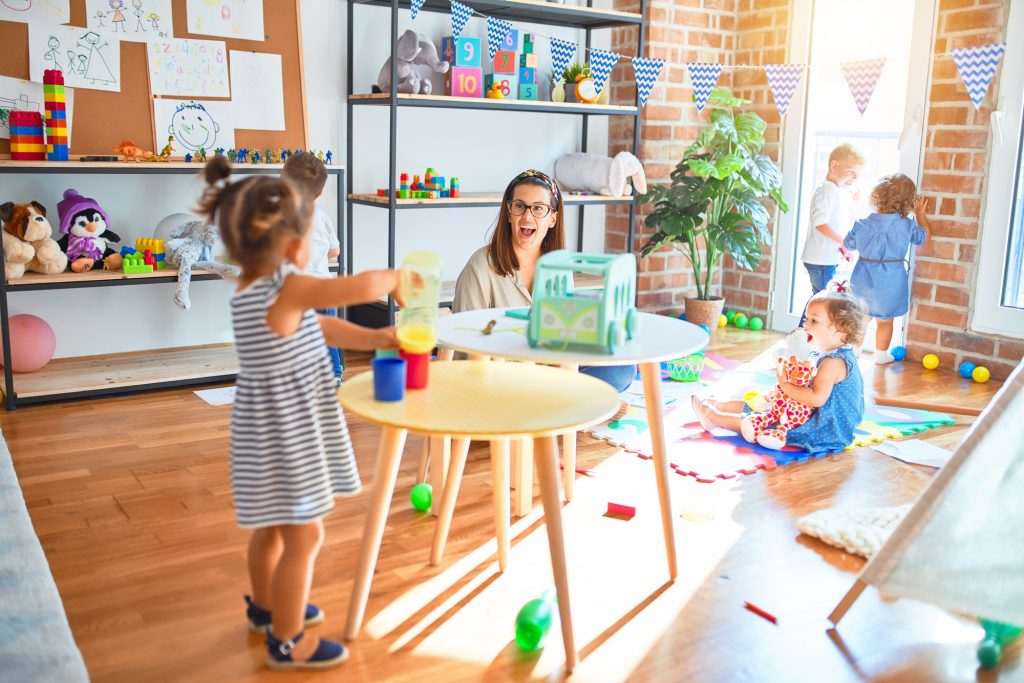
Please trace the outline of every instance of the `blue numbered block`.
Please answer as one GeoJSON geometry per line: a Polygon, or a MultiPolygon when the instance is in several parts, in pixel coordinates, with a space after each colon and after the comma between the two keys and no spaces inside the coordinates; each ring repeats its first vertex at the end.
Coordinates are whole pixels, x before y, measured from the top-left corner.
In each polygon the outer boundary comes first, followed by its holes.
{"type": "Polygon", "coordinates": [[[519,72],[519,80],[521,84],[537,84],[537,73],[536,69],[528,67],[520,67],[519,72]]]}
{"type": "Polygon", "coordinates": [[[519,31],[513,28],[503,40],[499,48],[499,49],[514,52],[518,51],[519,37],[519,31]]]}
{"type": "Polygon", "coordinates": [[[535,101],[539,100],[539,96],[538,85],[535,83],[522,83],[519,87],[519,99],[524,100],[531,100],[535,101]]]}
{"type": "Polygon", "coordinates": [[[442,39],[441,50],[441,58],[449,62],[450,66],[471,67],[482,67],[481,49],[481,39],[474,37],[462,37],[455,39],[451,35],[442,39]]]}

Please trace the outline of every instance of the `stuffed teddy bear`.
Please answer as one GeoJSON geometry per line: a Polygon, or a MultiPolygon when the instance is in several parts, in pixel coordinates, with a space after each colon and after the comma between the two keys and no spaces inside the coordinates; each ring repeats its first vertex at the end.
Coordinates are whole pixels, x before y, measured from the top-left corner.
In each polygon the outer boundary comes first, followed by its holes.
{"type": "Polygon", "coordinates": [[[212,250],[218,239],[217,227],[204,221],[190,221],[173,229],[170,234],[171,239],[165,245],[166,251],[165,260],[178,268],[178,282],[174,297],[175,305],[184,310],[189,310],[191,304],[189,296],[189,287],[193,268],[202,268],[216,272],[222,277],[238,277],[239,269],[235,266],[221,263],[213,259],[212,250]]]}
{"type": "MultiPolygon", "coordinates": [[[[430,67],[436,73],[446,73],[449,69],[449,62],[440,59],[434,43],[426,36],[409,29],[400,36],[396,45],[395,54],[398,61],[396,75],[398,80],[395,88],[397,92],[411,94],[431,94],[432,84],[429,78],[422,78],[414,66],[423,65],[430,67]]],[[[373,88],[374,93],[390,92],[390,78],[391,60],[389,56],[379,72],[377,83],[373,88]]]]}
{"type": "Polygon", "coordinates": [[[631,178],[634,186],[639,194],[645,194],[647,190],[645,174],[641,163],[633,154],[623,151],[612,158],[584,153],[573,153],[562,156],[555,162],[555,179],[567,191],[587,191],[606,196],[627,196],[633,191],[628,182],[631,178]]]}
{"type": "Polygon", "coordinates": [[[9,254],[13,260],[18,261],[24,256],[30,254],[28,260],[10,264],[5,259],[5,272],[8,277],[20,277],[27,270],[47,274],[54,274],[64,271],[67,266],[67,258],[56,241],[52,240],[52,228],[46,217],[46,210],[40,203],[33,201],[28,204],[16,204],[9,202],[0,205],[0,220],[4,225],[4,246],[5,258],[9,254]]]}
{"type": "MultiPolygon", "coordinates": [[[[785,394],[778,384],[766,397],[768,407],[766,411],[749,414],[741,420],[741,433],[748,442],[756,442],[763,447],[780,451],[786,444],[788,431],[805,423],[811,416],[813,408],[799,402],[785,394]]],[[[778,368],[791,384],[798,386],[809,386],[816,373],[816,365],[810,361],[802,361],[793,356],[777,359],[778,368]]]]}
{"type": "Polygon", "coordinates": [[[83,272],[93,269],[103,268],[114,271],[122,267],[122,257],[109,246],[109,242],[121,242],[121,237],[106,228],[110,219],[95,200],[81,195],[74,189],[69,189],[64,192],[63,198],[58,204],[59,229],[62,236],[58,243],[67,256],[71,269],[76,272],[83,272]]]}

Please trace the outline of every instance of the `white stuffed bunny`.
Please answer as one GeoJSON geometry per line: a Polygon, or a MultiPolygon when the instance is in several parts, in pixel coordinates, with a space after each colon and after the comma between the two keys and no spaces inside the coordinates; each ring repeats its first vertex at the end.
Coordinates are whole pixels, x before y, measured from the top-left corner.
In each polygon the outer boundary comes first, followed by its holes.
{"type": "Polygon", "coordinates": [[[645,174],[641,163],[633,154],[623,151],[612,158],[584,153],[573,153],[562,156],[555,162],[555,177],[560,186],[567,191],[587,191],[606,196],[627,196],[633,191],[628,182],[631,178],[638,194],[645,194],[647,190],[645,174]]]}

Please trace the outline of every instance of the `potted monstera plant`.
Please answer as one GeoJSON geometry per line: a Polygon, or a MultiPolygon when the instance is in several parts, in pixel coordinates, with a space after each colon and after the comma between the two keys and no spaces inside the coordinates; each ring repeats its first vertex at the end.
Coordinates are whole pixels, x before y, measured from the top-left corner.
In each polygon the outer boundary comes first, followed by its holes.
{"type": "Polygon", "coordinates": [[[715,329],[725,301],[712,293],[713,276],[724,254],[729,254],[739,267],[749,270],[756,270],[761,260],[761,245],[770,242],[769,211],[765,204],[771,201],[785,212],[789,209],[781,194],[782,176],[779,167],[761,151],[765,143],[766,122],[754,112],[735,110],[749,102],[719,87],[710,94],[711,119],[687,149],[671,174],[669,186],[653,186],[646,194],[636,197],[637,204],[654,203],[654,208],[644,221],[655,232],[642,247],[641,255],[645,257],[667,245],[677,248],[692,266],[697,295],[684,301],[688,321],[715,329]]]}

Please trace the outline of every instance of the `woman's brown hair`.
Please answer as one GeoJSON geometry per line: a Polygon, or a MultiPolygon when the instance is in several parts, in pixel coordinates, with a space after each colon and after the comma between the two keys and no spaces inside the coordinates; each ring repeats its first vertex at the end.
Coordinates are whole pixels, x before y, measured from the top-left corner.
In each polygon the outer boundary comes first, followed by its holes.
{"type": "Polygon", "coordinates": [[[888,214],[897,213],[905,218],[913,212],[917,196],[916,184],[907,176],[901,173],[883,177],[872,191],[870,199],[877,212],[881,214],[888,214]]]}
{"type": "Polygon", "coordinates": [[[208,162],[202,173],[207,184],[196,209],[207,221],[216,223],[228,254],[248,273],[276,267],[277,245],[287,236],[304,237],[311,224],[312,200],[303,196],[290,182],[274,176],[252,176],[237,182],[228,182],[232,169],[226,158],[218,155],[208,162]]]}
{"type": "Polygon", "coordinates": [[[520,174],[510,182],[504,193],[496,226],[487,249],[489,266],[500,276],[510,276],[519,270],[519,264],[513,246],[509,206],[512,201],[515,188],[520,185],[534,185],[545,188],[551,194],[555,216],[555,223],[548,231],[541,244],[541,253],[544,254],[564,248],[564,213],[561,193],[554,181],[542,172],[531,169],[520,174]]]}

